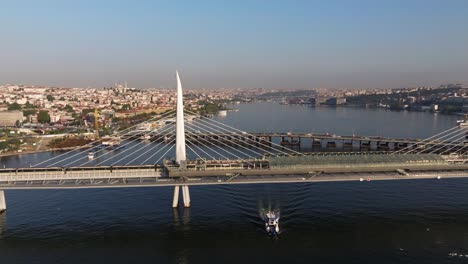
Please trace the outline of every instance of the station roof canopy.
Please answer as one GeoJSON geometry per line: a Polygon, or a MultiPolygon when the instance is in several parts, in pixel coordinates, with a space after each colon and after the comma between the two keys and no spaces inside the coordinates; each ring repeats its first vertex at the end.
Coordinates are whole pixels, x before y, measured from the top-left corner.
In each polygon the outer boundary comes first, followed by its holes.
{"type": "Polygon", "coordinates": [[[322,165],[357,165],[376,164],[403,163],[413,164],[416,163],[431,163],[436,164],[445,163],[445,160],[439,154],[397,154],[391,155],[390,153],[386,154],[373,154],[361,153],[357,154],[343,153],[332,153],[334,154],[322,155],[289,156],[272,157],[268,157],[269,162],[271,167],[307,166],[322,165]]]}

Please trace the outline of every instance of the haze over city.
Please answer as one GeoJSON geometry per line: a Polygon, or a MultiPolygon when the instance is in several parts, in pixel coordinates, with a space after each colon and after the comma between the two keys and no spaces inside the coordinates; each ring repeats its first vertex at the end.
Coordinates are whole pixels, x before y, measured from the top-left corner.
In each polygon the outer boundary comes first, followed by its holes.
{"type": "Polygon", "coordinates": [[[293,89],[316,88],[390,88],[416,86],[437,86],[444,83],[468,83],[468,37],[466,33],[468,1],[234,1],[228,3],[215,1],[138,1],[13,1],[3,2],[0,11],[1,34],[0,51],[0,83],[6,83],[70,87],[98,87],[110,86],[117,80],[126,80],[136,88],[173,87],[174,70],[178,69],[183,75],[185,86],[192,88],[282,88],[293,89]]]}

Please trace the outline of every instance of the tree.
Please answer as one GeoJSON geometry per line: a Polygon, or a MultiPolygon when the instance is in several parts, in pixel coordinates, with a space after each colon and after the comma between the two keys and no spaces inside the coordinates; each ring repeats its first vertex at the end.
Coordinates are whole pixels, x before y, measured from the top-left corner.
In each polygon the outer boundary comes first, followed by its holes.
{"type": "Polygon", "coordinates": [[[41,110],[40,112],[39,110],[38,117],[38,122],[41,123],[50,123],[50,116],[46,110],[41,110]]]}
{"type": "Polygon", "coordinates": [[[74,112],[73,109],[73,107],[67,104],[64,108],[67,112],[74,112]]]}
{"type": "Polygon", "coordinates": [[[47,100],[49,101],[53,101],[55,99],[52,95],[48,94],[50,95],[47,95],[47,100]]]}
{"type": "Polygon", "coordinates": [[[16,120],[15,125],[17,127],[21,127],[21,123],[20,120],[16,120]]]}
{"type": "Polygon", "coordinates": [[[0,148],[1,150],[5,150],[8,149],[9,145],[8,142],[4,141],[3,141],[1,142],[0,143],[0,148]]]}
{"type": "Polygon", "coordinates": [[[11,103],[8,107],[8,110],[21,110],[21,106],[17,103],[16,102],[12,104],[11,103]]]}
{"type": "Polygon", "coordinates": [[[89,113],[94,111],[94,109],[83,109],[82,111],[82,115],[87,115],[89,113]]]}
{"type": "Polygon", "coordinates": [[[33,108],[34,106],[32,104],[31,105],[29,101],[27,101],[24,107],[25,108],[33,108]]]}
{"type": "Polygon", "coordinates": [[[23,110],[23,114],[24,116],[28,116],[31,115],[36,114],[37,111],[33,109],[26,109],[28,110],[23,110]]]}

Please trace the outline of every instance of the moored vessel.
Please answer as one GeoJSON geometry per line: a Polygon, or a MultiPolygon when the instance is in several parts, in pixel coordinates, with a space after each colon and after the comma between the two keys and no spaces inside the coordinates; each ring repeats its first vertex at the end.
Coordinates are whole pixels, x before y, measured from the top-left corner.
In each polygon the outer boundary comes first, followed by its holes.
{"type": "Polygon", "coordinates": [[[461,127],[468,127],[468,122],[465,118],[464,120],[457,120],[457,125],[461,127]]]}

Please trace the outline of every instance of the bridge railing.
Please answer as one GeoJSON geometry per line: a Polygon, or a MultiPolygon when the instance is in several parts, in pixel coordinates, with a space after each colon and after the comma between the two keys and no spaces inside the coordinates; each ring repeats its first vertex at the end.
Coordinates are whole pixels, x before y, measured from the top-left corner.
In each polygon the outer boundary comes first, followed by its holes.
{"type": "Polygon", "coordinates": [[[90,179],[107,179],[111,178],[115,179],[120,178],[133,178],[156,177],[162,177],[163,175],[161,171],[145,171],[133,170],[135,171],[117,172],[94,171],[84,172],[86,171],[80,172],[77,171],[72,173],[60,173],[55,171],[49,172],[20,172],[16,174],[4,174],[0,175],[0,182],[24,181],[43,180],[67,180],[90,179]]]}
{"type": "Polygon", "coordinates": [[[434,162],[408,163],[400,162],[402,163],[394,162],[392,163],[369,163],[353,164],[349,163],[337,164],[307,164],[285,165],[276,165],[271,167],[271,170],[280,169],[307,169],[330,168],[338,168],[336,167],[345,168],[376,168],[395,167],[399,167],[403,168],[408,167],[419,167],[438,166],[451,165],[448,163],[434,162]]]}

